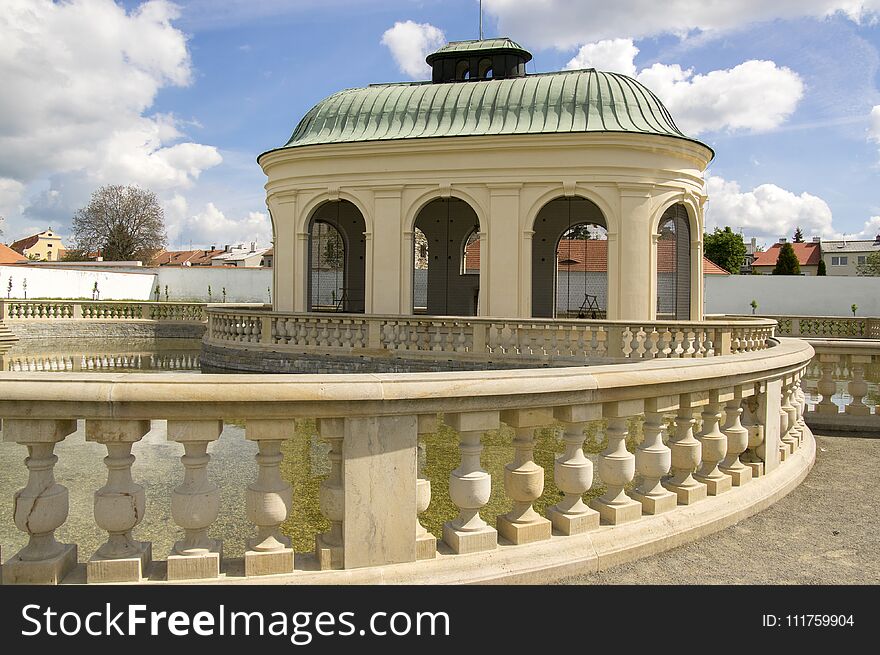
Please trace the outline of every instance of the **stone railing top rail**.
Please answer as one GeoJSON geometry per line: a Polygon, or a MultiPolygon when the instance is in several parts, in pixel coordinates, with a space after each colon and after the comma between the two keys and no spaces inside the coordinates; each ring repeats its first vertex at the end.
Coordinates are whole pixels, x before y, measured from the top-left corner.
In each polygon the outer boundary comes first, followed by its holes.
{"type": "Polygon", "coordinates": [[[837,339],[800,337],[807,341],[814,349],[817,352],[827,352],[832,351],[839,354],[875,354],[880,355],[880,339],[861,339],[843,338],[837,339]]]}
{"type": "Polygon", "coordinates": [[[74,414],[83,418],[173,418],[192,419],[197,411],[199,417],[253,418],[366,416],[432,413],[450,411],[457,413],[632,401],[691,393],[704,395],[709,388],[733,386],[772,378],[800,368],[815,354],[811,346],[800,339],[783,339],[774,347],[764,351],[705,359],[667,359],[604,366],[468,372],[316,375],[178,374],[171,375],[137,374],[0,373],[0,415],[13,418],[67,418],[74,414]]]}

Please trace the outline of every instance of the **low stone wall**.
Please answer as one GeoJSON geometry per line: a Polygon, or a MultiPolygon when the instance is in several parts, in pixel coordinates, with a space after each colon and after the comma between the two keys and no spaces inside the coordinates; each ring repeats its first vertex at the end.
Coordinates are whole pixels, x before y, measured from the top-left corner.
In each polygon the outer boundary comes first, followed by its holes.
{"type": "Polygon", "coordinates": [[[6,323],[8,328],[21,340],[74,339],[102,340],[107,339],[143,339],[170,338],[201,339],[207,326],[203,323],[183,322],[160,322],[148,320],[105,321],[101,320],[39,320],[35,321],[17,320],[6,323]]]}
{"type": "Polygon", "coordinates": [[[322,374],[434,372],[492,370],[501,370],[550,367],[551,363],[529,362],[474,361],[425,359],[410,357],[391,356],[387,354],[365,355],[345,355],[337,353],[297,353],[265,351],[225,346],[220,347],[203,342],[200,359],[202,371],[231,371],[244,372],[322,374]]]}

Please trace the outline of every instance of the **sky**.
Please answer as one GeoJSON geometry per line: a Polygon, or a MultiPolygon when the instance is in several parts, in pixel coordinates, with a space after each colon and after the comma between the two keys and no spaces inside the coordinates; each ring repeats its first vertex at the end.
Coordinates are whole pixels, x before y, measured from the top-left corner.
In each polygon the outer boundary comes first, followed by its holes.
{"type": "MultiPolygon", "coordinates": [[[[164,209],[170,248],[272,241],[263,188],[266,179],[255,160],[260,153],[285,143],[301,117],[318,101],[342,88],[430,77],[423,57],[448,41],[478,38],[479,0],[123,0],[1,0],[0,27],[0,214],[6,243],[51,227],[67,237],[73,215],[102,184],[136,184],[155,191],[164,209]]],[[[485,37],[508,36],[534,53],[528,73],[591,67],[631,75],[657,93],[684,132],[710,145],[717,154],[707,171],[707,229],[727,225],[767,245],[800,227],[808,238],[874,238],[880,228],[880,0],[748,0],[714,3],[697,0],[616,0],[482,0],[485,37]]]]}

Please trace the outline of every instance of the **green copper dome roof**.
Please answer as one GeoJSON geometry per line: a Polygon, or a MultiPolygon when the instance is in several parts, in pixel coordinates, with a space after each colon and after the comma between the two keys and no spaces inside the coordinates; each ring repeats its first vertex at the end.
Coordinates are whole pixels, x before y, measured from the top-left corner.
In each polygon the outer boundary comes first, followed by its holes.
{"type": "Polygon", "coordinates": [[[520,55],[528,62],[533,56],[519,44],[506,37],[490,39],[458,41],[450,42],[438,50],[426,56],[426,61],[430,66],[435,59],[452,54],[457,55],[467,55],[473,53],[481,53],[508,52],[520,55]]]}
{"type": "Polygon", "coordinates": [[[678,128],[669,112],[653,93],[637,81],[621,74],[585,69],[502,79],[439,83],[426,82],[383,84],[341,91],[321,101],[305,115],[284,147],[289,148],[309,145],[459,136],[604,132],[650,134],[688,139],[678,128]]]}

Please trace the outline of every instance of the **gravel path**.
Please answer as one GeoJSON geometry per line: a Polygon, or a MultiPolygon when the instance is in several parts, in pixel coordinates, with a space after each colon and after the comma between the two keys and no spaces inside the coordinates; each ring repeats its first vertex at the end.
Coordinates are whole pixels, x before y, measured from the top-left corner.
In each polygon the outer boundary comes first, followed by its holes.
{"type": "Polygon", "coordinates": [[[770,508],[734,526],[695,542],[661,554],[600,572],[564,579],[563,584],[880,584],[880,549],[877,544],[880,527],[876,489],[880,459],[880,439],[817,436],[817,454],[815,466],[801,485],[770,508]]]}

